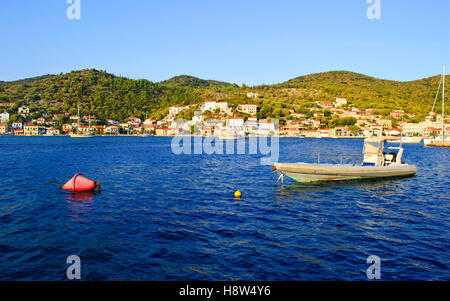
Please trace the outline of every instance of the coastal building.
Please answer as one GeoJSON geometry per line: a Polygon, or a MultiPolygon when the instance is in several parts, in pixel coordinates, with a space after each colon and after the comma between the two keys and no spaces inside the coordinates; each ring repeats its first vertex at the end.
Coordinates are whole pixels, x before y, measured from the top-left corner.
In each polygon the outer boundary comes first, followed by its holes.
{"type": "Polygon", "coordinates": [[[24,135],[29,136],[35,136],[39,135],[39,126],[30,124],[24,126],[24,135]]]}
{"type": "Polygon", "coordinates": [[[44,117],[41,117],[37,118],[35,122],[37,123],[35,124],[42,125],[46,123],[44,122],[46,122],[44,117]]]}
{"type": "Polygon", "coordinates": [[[316,128],[320,127],[321,122],[319,121],[321,120],[313,119],[311,120],[310,120],[313,127],[316,128]]]}
{"type": "Polygon", "coordinates": [[[227,120],[227,127],[230,128],[239,129],[243,129],[244,127],[244,119],[241,117],[232,117],[227,120]]]}
{"type": "Polygon", "coordinates": [[[257,112],[257,105],[255,104],[242,104],[238,106],[238,111],[241,112],[246,113],[251,115],[255,115],[257,112]]]}
{"type": "Polygon", "coordinates": [[[330,129],[330,136],[337,137],[347,137],[351,134],[347,126],[341,126],[337,127],[330,129]]]}
{"type": "Polygon", "coordinates": [[[181,112],[182,111],[187,109],[187,107],[185,106],[172,106],[170,107],[169,108],[169,115],[175,116],[181,112]]]}
{"type": "Polygon", "coordinates": [[[256,118],[247,118],[249,119],[245,122],[244,127],[245,132],[249,134],[255,134],[257,131],[259,127],[258,119],[256,118]]]}
{"type": "Polygon", "coordinates": [[[5,123],[9,121],[10,115],[8,112],[4,112],[0,114],[0,121],[1,123],[5,123]]]}
{"type": "Polygon", "coordinates": [[[203,120],[203,116],[200,114],[195,114],[192,119],[192,122],[195,124],[201,124],[203,120]]]}
{"type": "Polygon", "coordinates": [[[106,134],[111,135],[117,135],[119,134],[119,130],[118,126],[112,125],[107,127],[106,126],[105,132],[106,134]]]}
{"type": "Polygon", "coordinates": [[[78,131],[84,134],[92,134],[90,133],[95,132],[96,129],[92,126],[91,126],[82,125],[78,127],[78,131]]]}
{"type": "Polygon", "coordinates": [[[258,134],[261,136],[269,136],[276,135],[278,134],[278,130],[276,128],[274,123],[270,121],[266,120],[260,120],[259,123],[258,134]]]}
{"type": "Polygon", "coordinates": [[[22,115],[28,115],[30,113],[30,109],[29,108],[25,106],[22,106],[18,108],[18,113],[22,115]]]}
{"type": "Polygon", "coordinates": [[[15,121],[17,122],[12,122],[12,129],[14,130],[19,129],[23,129],[23,123],[21,122],[15,121]]]}
{"type": "Polygon", "coordinates": [[[168,131],[169,129],[165,127],[161,127],[163,128],[157,128],[156,131],[156,135],[159,136],[166,136],[168,135],[168,131]]]}
{"type": "Polygon", "coordinates": [[[341,107],[347,105],[348,102],[347,101],[345,98],[336,98],[336,100],[334,102],[334,106],[337,107],[341,107]]]}
{"type": "Polygon", "coordinates": [[[108,119],[107,119],[106,121],[107,125],[118,125],[121,123],[117,121],[116,120],[108,119]]]}
{"type": "Polygon", "coordinates": [[[318,102],[318,104],[321,108],[325,109],[329,109],[333,107],[333,104],[330,102],[318,102]]]}
{"type": "Polygon", "coordinates": [[[369,136],[382,136],[383,132],[383,127],[381,125],[375,124],[370,124],[369,131],[369,136]]]}
{"type": "Polygon", "coordinates": [[[63,126],[62,124],[62,131],[68,133],[72,131],[72,125],[68,124],[64,124],[63,126]]]}
{"type": "Polygon", "coordinates": [[[289,114],[294,117],[299,119],[304,118],[306,118],[306,115],[302,113],[298,113],[292,112],[289,114]]]}
{"type": "Polygon", "coordinates": [[[15,129],[17,130],[13,130],[14,137],[15,136],[23,136],[24,134],[24,130],[22,129],[15,129]]]}
{"type": "Polygon", "coordinates": [[[421,136],[425,134],[425,130],[427,122],[422,122],[420,123],[403,123],[401,126],[402,132],[407,136],[414,136],[419,135],[421,136]]]}
{"type": "Polygon", "coordinates": [[[402,118],[404,114],[404,111],[402,110],[393,110],[390,114],[391,117],[398,118],[402,118]]]}
{"type": "Polygon", "coordinates": [[[202,112],[207,111],[214,112],[216,108],[216,101],[208,101],[204,102],[204,103],[202,107],[202,112]]]}
{"type": "Polygon", "coordinates": [[[248,98],[259,98],[259,94],[257,93],[252,92],[248,92],[247,95],[248,98]]]}
{"type": "Polygon", "coordinates": [[[9,125],[6,123],[0,123],[0,135],[5,135],[3,134],[9,133],[9,125]]]}
{"type": "Polygon", "coordinates": [[[138,127],[141,123],[141,119],[136,117],[128,117],[128,122],[130,125],[130,126],[134,127],[138,127]]]}
{"type": "Polygon", "coordinates": [[[61,132],[57,129],[53,128],[48,128],[46,131],[46,135],[53,136],[59,135],[60,133],[61,132]]]}
{"type": "Polygon", "coordinates": [[[397,129],[393,128],[391,129],[389,129],[385,131],[385,134],[388,136],[397,136],[401,135],[402,131],[401,133],[401,129],[397,129]]]}
{"type": "Polygon", "coordinates": [[[279,128],[279,135],[282,136],[292,137],[296,137],[300,136],[301,131],[303,128],[302,124],[297,122],[295,123],[291,123],[279,128]]]}
{"type": "Polygon", "coordinates": [[[391,129],[392,127],[392,120],[388,119],[379,119],[378,118],[377,123],[383,127],[383,129],[391,129]]]}
{"type": "Polygon", "coordinates": [[[320,117],[324,116],[324,113],[320,112],[315,112],[313,115],[313,117],[317,117],[315,118],[320,117]]]}
{"type": "Polygon", "coordinates": [[[151,119],[145,119],[143,123],[144,126],[148,126],[154,124],[154,121],[151,119]]]}
{"type": "Polygon", "coordinates": [[[320,129],[319,132],[320,133],[320,137],[330,137],[330,129],[328,128],[323,128],[325,129],[320,129]]]}
{"type": "Polygon", "coordinates": [[[320,132],[317,130],[307,130],[303,132],[303,133],[305,137],[315,138],[320,137],[320,132]]]}
{"type": "Polygon", "coordinates": [[[97,120],[96,116],[92,116],[88,115],[87,116],[83,116],[83,121],[86,122],[93,122],[97,121],[97,120]]]}
{"type": "Polygon", "coordinates": [[[226,112],[228,111],[230,107],[228,103],[228,102],[223,101],[221,102],[216,102],[216,109],[220,109],[221,112],[226,112]]]}
{"type": "Polygon", "coordinates": [[[104,125],[95,125],[93,126],[92,126],[98,134],[103,135],[106,133],[106,126],[104,125]]]}
{"type": "Polygon", "coordinates": [[[202,136],[211,136],[213,133],[213,127],[202,127],[201,132],[202,136]]]}

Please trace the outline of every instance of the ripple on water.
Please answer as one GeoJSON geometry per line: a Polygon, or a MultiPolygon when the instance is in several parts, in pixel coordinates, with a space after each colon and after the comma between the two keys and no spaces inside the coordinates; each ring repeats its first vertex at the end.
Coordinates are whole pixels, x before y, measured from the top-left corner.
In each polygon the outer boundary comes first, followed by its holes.
{"type": "MultiPolygon", "coordinates": [[[[88,280],[364,280],[368,255],[378,255],[382,260],[382,276],[384,280],[449,280],[449,171],[449,149],[425,148],[421,145],[405,145],[405,161],[417,165],[419,169],[417,176],[409,178],[303,184],[295,183],[285,178],[285,185],[274,186],[277,176],[270,167],[260,165],[260,155],[173,155],[170,149],[170,138],[97,137],[88,141],[75,141],[65,138],[0,138],[0,165],[2,169],[0,188],[0,280],[64,280],[67,255],[79,254],[83,263],[83,279],[88,280]],[[78,171],[102,183],[102,194],[72,194],[61,191],[58,187],[78,171]],[[234,199],[233,194],[239,188],[243,194],[240,200],[234,199]]],[[[315,161],[317,152],[332,148],[336,153],[360,153],[363,141],[356,139],[280,139],[280,162],[315,161]]]]}

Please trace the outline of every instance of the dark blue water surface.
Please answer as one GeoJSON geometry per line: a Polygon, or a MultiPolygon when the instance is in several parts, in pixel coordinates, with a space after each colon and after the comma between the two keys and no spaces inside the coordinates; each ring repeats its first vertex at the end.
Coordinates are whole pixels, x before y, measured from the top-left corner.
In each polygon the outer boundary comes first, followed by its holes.
{"type": "MultiPolygon", "coordinates": [[[[366,280],[367,256],[376,255],[381,258],[381,280],[450,280],[450,254],[449,235],[450,217],[449,196],[450,148],[425,148],[422,143],[405,145],[404,161],[419,166],[417,177],[301,184],[285,179],[284,185],[273,186],[278,177],[270,168],[260,164],[261,155],[174,155],[171,150],[171,138],[153,137],[97,137],[93,139],[72,139],[65,137],[0,137],[0,280],[66,280],[67,256],[74,254],[80,256],[83,280],[366,280]],[[102,184],[102,194],[72,194],[58,188],[76,173],[82,173],[102,184]],[[234,199],[233,194],[238,188],[244,194],[240,200],[234,199]]],[[[314,161],[317,152],[360,153],[363,141],[359,139],[280,139],[280,162],[314,161]]]]}

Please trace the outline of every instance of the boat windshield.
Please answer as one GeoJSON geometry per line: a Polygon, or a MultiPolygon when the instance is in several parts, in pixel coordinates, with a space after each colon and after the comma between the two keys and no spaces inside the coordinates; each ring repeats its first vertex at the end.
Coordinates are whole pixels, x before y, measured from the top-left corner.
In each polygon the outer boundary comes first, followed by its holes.
{"type": "Polygon", "coordinates": [[[375,165],[377,166],[381,164],[383,156],[384,140],[380,139],[367,139],[364,143],[364,147],[363,152],[364,158],[363,165],[375,165]]]}

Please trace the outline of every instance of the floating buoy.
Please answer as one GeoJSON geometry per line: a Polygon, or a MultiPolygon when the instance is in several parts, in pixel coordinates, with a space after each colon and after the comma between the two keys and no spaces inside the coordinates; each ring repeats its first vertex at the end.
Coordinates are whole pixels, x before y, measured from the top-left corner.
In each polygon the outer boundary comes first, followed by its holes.
{"type": "Polygon", "coordinates": [[[235,198],[240,198],[242,194],[239,190],[239,188],[234,194],[235,198]]]}
{"type": "Polygon", "coordinates": [[[65,184],[62,187],[62,189],[70,190],[75,192],[90,191],[95,190],[93,189],[98,188],[99,191],[100,189],[100,184],[95,182],[95,181],[89,179],[80,174],[75,174],[74,177],[65,184]]]}

